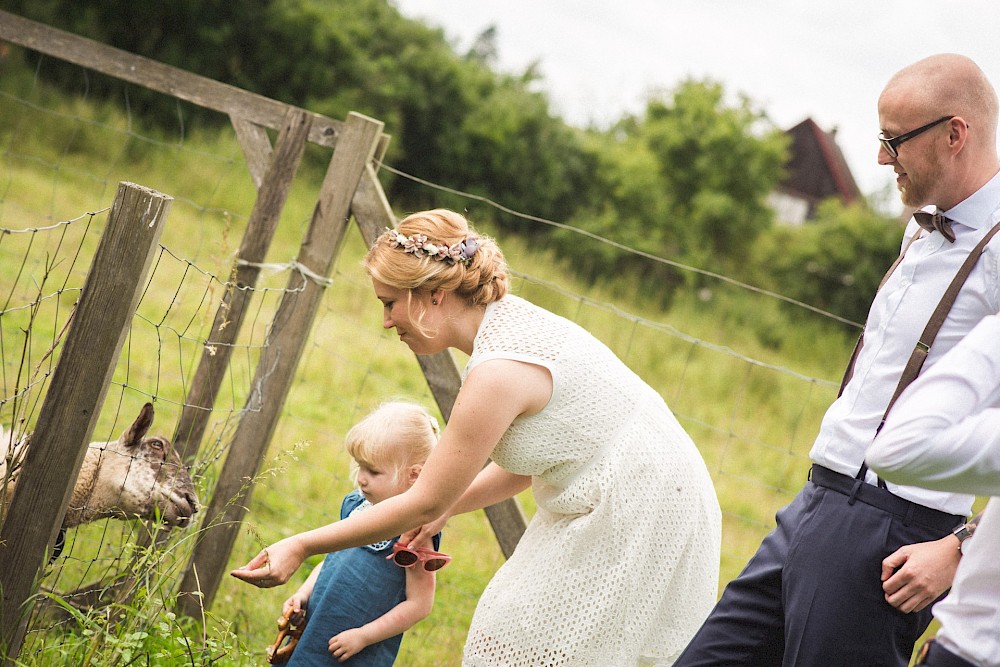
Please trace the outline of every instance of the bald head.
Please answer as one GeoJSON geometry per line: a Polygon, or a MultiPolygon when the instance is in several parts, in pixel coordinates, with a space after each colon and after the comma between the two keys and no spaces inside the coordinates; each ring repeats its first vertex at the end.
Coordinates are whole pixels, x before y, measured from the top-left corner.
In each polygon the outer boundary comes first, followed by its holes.
{"type": "Polygon", "coordinates": [[[956,54],[939,54],[919,61],[903,69],[891,78],[878,99],[879,124],[885,137],[906,135],[895,152],[883,145],[878,152],[879,163],[893,168],[904,205],[916,207],[932,204],[943,210],[948,210],[978,190],[1000,171],[997,149],[998,101],[996,92],[983,72],[970,58],[956,54]]]}
{"type": "Polygon", "coordinates": [[[939,54],[921,60],[903,69],[891,78],[880,97],[880,107],[884,99],[905,99],[908,107],[920,115],[930,119],[947,114],[962,116],[976,131],[970,133],[970,140],[983,147],[995,148],[998,117],[998,99],[994,88],[977,64],[967,57],[956,54],[939,54]]]}

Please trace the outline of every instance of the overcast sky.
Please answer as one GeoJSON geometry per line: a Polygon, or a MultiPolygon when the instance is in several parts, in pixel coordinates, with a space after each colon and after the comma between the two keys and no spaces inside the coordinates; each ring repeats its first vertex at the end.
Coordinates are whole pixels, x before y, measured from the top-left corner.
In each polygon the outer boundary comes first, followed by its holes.
{"type": "Polygon", "coordinates": [[[956,52],[971,56],[1000,88],[1000,5],[993,0],[952,3],[935,0],[842,0],[820,3],[803,0],[548,0],[394,0],[401,13],[442,28],[459,51],[466,51],[476,36],[493,24],[498,28],[499,69],[518,73],[537,60],[553,111],[572,124],[606,126],[628,112],[641,112],[651,91],[669,90],[686,78],[710,78],[723,84],[729,94],[743,93],[784,129],[810,116],[825,130],[838,129],[838,142],[863,193],[882,191],[892,180],[890,168],[876,165],[878,122],[875,101],[889,77],[904,66],[933,53],[956,52]]]}

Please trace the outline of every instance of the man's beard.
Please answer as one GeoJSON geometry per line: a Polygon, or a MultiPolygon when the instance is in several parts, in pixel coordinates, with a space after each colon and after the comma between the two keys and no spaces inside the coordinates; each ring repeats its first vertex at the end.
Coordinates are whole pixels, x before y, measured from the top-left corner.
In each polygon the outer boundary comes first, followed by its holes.
{"type": "Polygon", "coordinates": [[[898,186],[903,204],[913,208],[919,208],[932,203],[932,186],[935,181],[933,174],[939,173],[937,156],[928,161],[922,170],[917,174],[907,171],[906,184],[898,186]]]}

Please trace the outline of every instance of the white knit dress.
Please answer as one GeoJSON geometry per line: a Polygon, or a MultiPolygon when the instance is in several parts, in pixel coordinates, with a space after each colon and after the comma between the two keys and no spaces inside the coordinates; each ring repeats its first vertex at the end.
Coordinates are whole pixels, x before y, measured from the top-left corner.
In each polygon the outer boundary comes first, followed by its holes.
{"type": "Polygon", "coordinates": [[[497,572],[479,600],[466,643],[463,664],[472,667],[606,667],[672,664],[716,601],[721,537],[721,513],[711,480],[698,450],[658,394],[632,372],[609,349],[577,325],[512,295],[488,306],[463,378],[477,365],[492,359],[513,359],[543,366],[551,372],[554,386],[550,403],[539,414],[515,420],[493,452],[493,461],[513,473],[532,476],[537,511],[511,558],[497,572]]]}

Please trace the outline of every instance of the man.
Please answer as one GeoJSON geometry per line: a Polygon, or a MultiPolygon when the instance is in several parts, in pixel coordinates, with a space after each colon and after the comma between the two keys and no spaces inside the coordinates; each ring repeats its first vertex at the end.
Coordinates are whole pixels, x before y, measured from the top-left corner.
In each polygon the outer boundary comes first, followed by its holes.
{"type": "Polygon", "coordinates": [[[881,433],[869,451],[870,466],[891,481],[945,491],[992,495],[973,538],[962,543],[962,557],[950,594],[932,611],[943,626],[936,639],[924,645],[919,664],[935,667],[1000,667],[1000,542],[1000,450],[1000,339],[1000,316],[987,317],[933,368],[916,380],[896,403],[881,433]]]}
{"type": "MultiPolygon", "coordinates": [[[[893,76],[877,101],[881,132],[878,163],[893,167],[904,204],[913,207],[935,207],[953,221],[926,231],[915,217],[904,231],[903,254],[874,298],[860,345],[841,395],[828,409],[810,455],[814,463],[808,483],[789,505],[777,513],[777,524],[741,574],[728,585],[718,603],[674,667],[734,665],[802,667],[905,667],[931,616],[929,607],[950,585],[960,558],[956,534],[971,510],[972,496],[884,483],[864,462],[919,336],[948,286],[976,245],[1000,219],[1000,163],[996,151],[997,95],[982,71],[967,57],[944,53],[919,61],[893,76]]],[[[951,307],[923,366],[928,370],[983,318],[1000,310],[1000,244],[987,245],[951,307]]]]}

